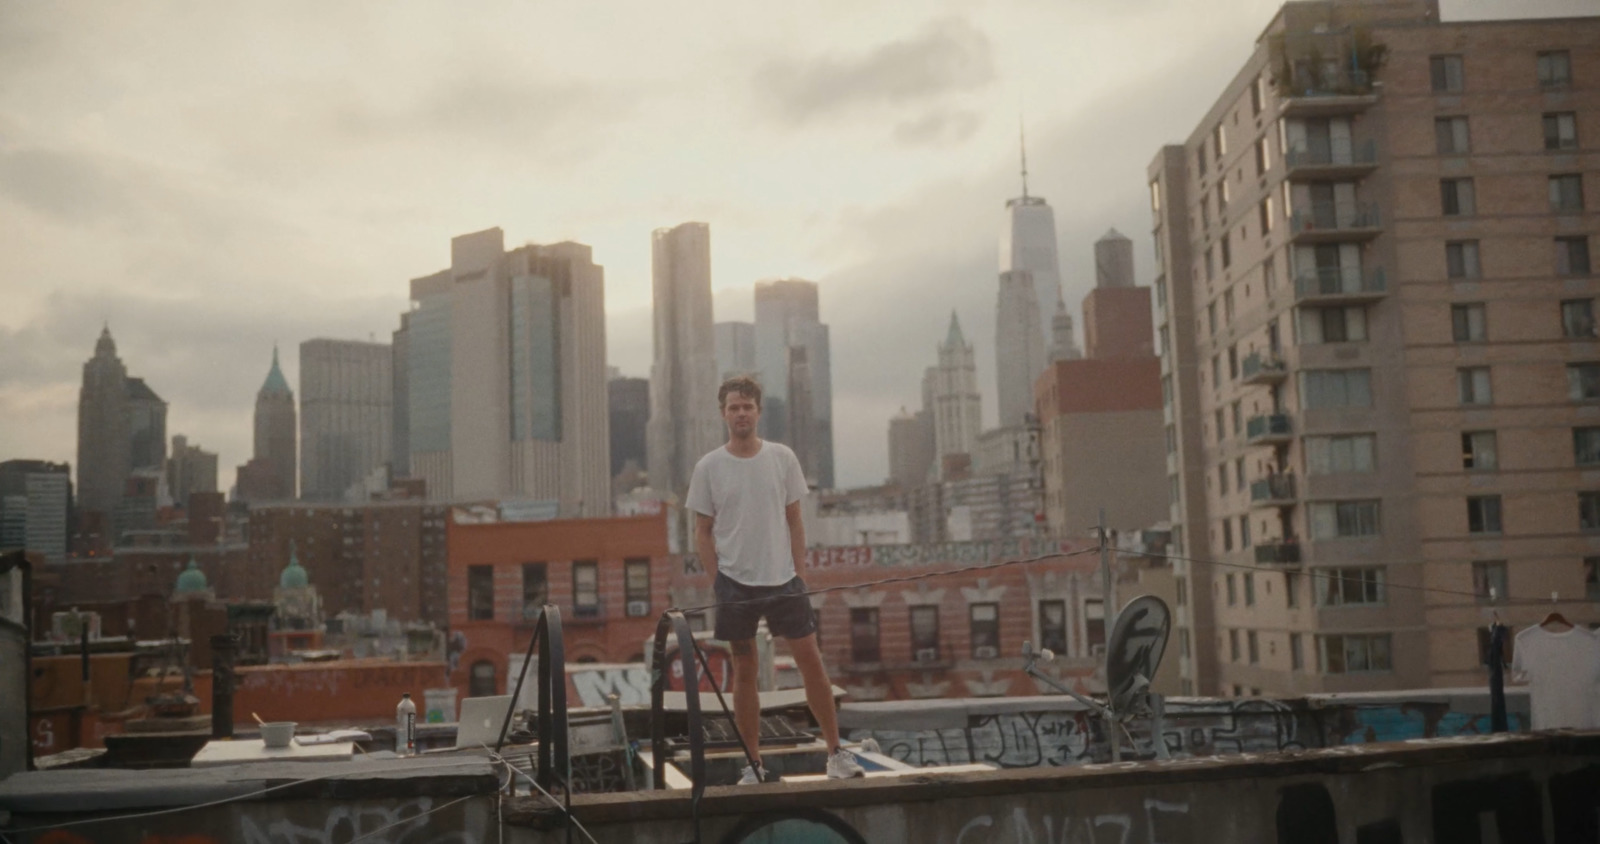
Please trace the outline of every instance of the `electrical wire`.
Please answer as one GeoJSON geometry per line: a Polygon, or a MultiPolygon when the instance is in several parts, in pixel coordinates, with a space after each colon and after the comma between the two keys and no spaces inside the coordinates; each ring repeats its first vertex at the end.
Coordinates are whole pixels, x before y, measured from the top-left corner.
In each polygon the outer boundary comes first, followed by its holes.
{"type": "Polygon", "coordinates": [[[952,569],[943,569],[910,575],[893,576],[860,583],[838,585],[792,593],[785,593],[687,608],[670,608],[686,615],[729,606],[767,602],[776,598],[795,597],[806,597],[840,591],[853,590],[890,584],[911,582],[932,578],[992,570],[1049,560],[1070,558],[1099,552],[1101,548],[1097,546],[1069,552],[1053,552],[1036,556],[975,565],[952,569]]]}
{"type": "Polygon", "coordinates": [[[563,803],[538,783],[534,777],[517,767],[498,753],[486,747],[492,757],[506,765],[509,770],[527,779],[529,783],[553,803],[574,826],[593,844],[598,844],[596,839],[570,811],[563,803]]]}
{"type": "MultiPolygon", "coordinates": [[[[468,794],[415,815],[396,821],[362,834],[351,839],[345,844],[353,844],[358,841],[369,838],[379,833],[403,824],[411,823],[452,806],[481,795],[468,794]]],[[[503,790],[511,782],[512,778],[508,772],[506,781],[500,785],[497,791],[497,806],[499,790],[503,790]]]]}
{"type": "MultiPolygon", "coordinates": [[[[87,824],[108,823],[142,819],[203,809],[253,799],[266,794],[314,782],[350,775],[352,771],[344,770],[267,787],[257,790],[201,803],[106,817],[86,818],[39,826],[6,829],[2,832],[13,834],[42,832],[87,824]]],[[[443,764],[418,765],[416,770],[429,770],[460,767],[460,762],[451,762],[443,764]]]]}

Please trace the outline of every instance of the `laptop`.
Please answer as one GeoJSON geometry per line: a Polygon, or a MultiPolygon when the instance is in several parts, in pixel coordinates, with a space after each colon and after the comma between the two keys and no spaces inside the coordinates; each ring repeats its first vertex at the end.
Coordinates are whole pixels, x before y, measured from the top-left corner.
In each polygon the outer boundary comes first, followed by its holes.
{"type": "Polygon", "coordinates": [[[499,739],[501,727],[504,722],[512,699],[510,695],[464,698],[461,703],[455,747],[459,748],[485,745],[492,748],[499,739]]]}

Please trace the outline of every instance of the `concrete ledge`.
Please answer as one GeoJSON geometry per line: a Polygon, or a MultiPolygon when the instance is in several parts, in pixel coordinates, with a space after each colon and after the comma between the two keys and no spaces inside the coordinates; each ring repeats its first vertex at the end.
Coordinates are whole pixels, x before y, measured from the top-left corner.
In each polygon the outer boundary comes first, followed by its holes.
{"type": "Polygon", "coordinates": [[[402,759],[310,763],[268,762],[212,768],[139,770],[109,769],[37,771],[15,774],[0,782],[0,808],[15,815],[94,812],[188,806],[230,798],[240,798],[267,788],[287,786],[252,799],[264,801],[316,799],[352,800],[421,797],[451,797],[496,793],[501,781],[486,758],[454,758],[446,760],[402,759]]]}
{"type": "MultiPolygon", "coordinates": [[[[1600,732],[1553,731],[1542,733],[1514,733],[1341,746],[1310,750],[1064,767],[1019,768],[976,773],[927,773],[884,778],[707,788],[701,804],[702,817],[735,815],[803,808],[840,808],[985,797],[1007,798],[1023,793],[1051,793],[1216,780],[1269,779],[1311,774],[1350,774],[1377,768],[1438,766],[1471,761],[1551,755],[1600,755],[1600,732]]],[[[586,826],[689,819],[692,808],[688,792],[679,790],[573,796],[572,811],[586,826]]],[[[506,803],[505,820],[508,825],[542,828],[549,823],[547,799],[517,798],[506,803]]]]}

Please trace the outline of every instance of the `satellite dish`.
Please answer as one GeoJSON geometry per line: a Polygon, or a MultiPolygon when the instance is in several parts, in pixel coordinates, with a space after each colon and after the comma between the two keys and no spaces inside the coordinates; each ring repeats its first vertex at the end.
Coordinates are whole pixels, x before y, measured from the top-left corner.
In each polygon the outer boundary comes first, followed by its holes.
{"type": "Polygon", "coordinates": [[[1107,684],[1110,710],[1119,714],[1131,713],[1139,700],[1146,692],[1163,655],[1171,627],[1171,613],[1166,604],[1156,596],[1146,595],[1132,599],[1117,616],[1107,650],[1107,684]]]}

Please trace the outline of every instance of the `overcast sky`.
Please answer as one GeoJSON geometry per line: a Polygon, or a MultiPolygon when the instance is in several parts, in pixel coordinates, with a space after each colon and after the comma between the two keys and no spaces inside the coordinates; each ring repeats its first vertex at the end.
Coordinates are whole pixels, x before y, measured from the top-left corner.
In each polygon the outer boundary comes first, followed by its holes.
{"type": "MultiPolygon", "coordinates": [[[[450,236],[499,225],[510,243],[582,240],[606,269],[609,363],[640,376],[650,367],[650,230],[695,219],[711,224],[716,320],[750,319],[753,282],[788,275],[819,281],[824,320],[832,325],[838,481],[851,486],[880,482],[887,473],[886,422],[902,406],[918,403],[920,378],[954,309],[975,345],[986,424],[994,422],[994,316],[998,233],[1005,199],[1018,193],[1017,117],[1027,115],[1031,191],[1055,206],[1067,302],[1075,308],[1092,283],[1092,242],[1113,225],[1134,239],[1138,282],[1153,278],[1144,171],[1162,144],[1182,140],[1242,62],[1278,4],[1269,0],[969,0],[965,2],[607,3],[91,3],[0,0],[0,457],[74,460],[78,384],[102,322],[109,322],[125,364],[169,402],[168,429],[219,453],[223,489],[250,454],[253,404],[277,341],[291,385],[297,383],[297,344],[312,337],[388,338],[406,305],[407,280],[446,267],[450,236]]],[[[1445,3],[1444,18],[1594,13],[1594,0],[1459,0],[1445,3]]]]}

